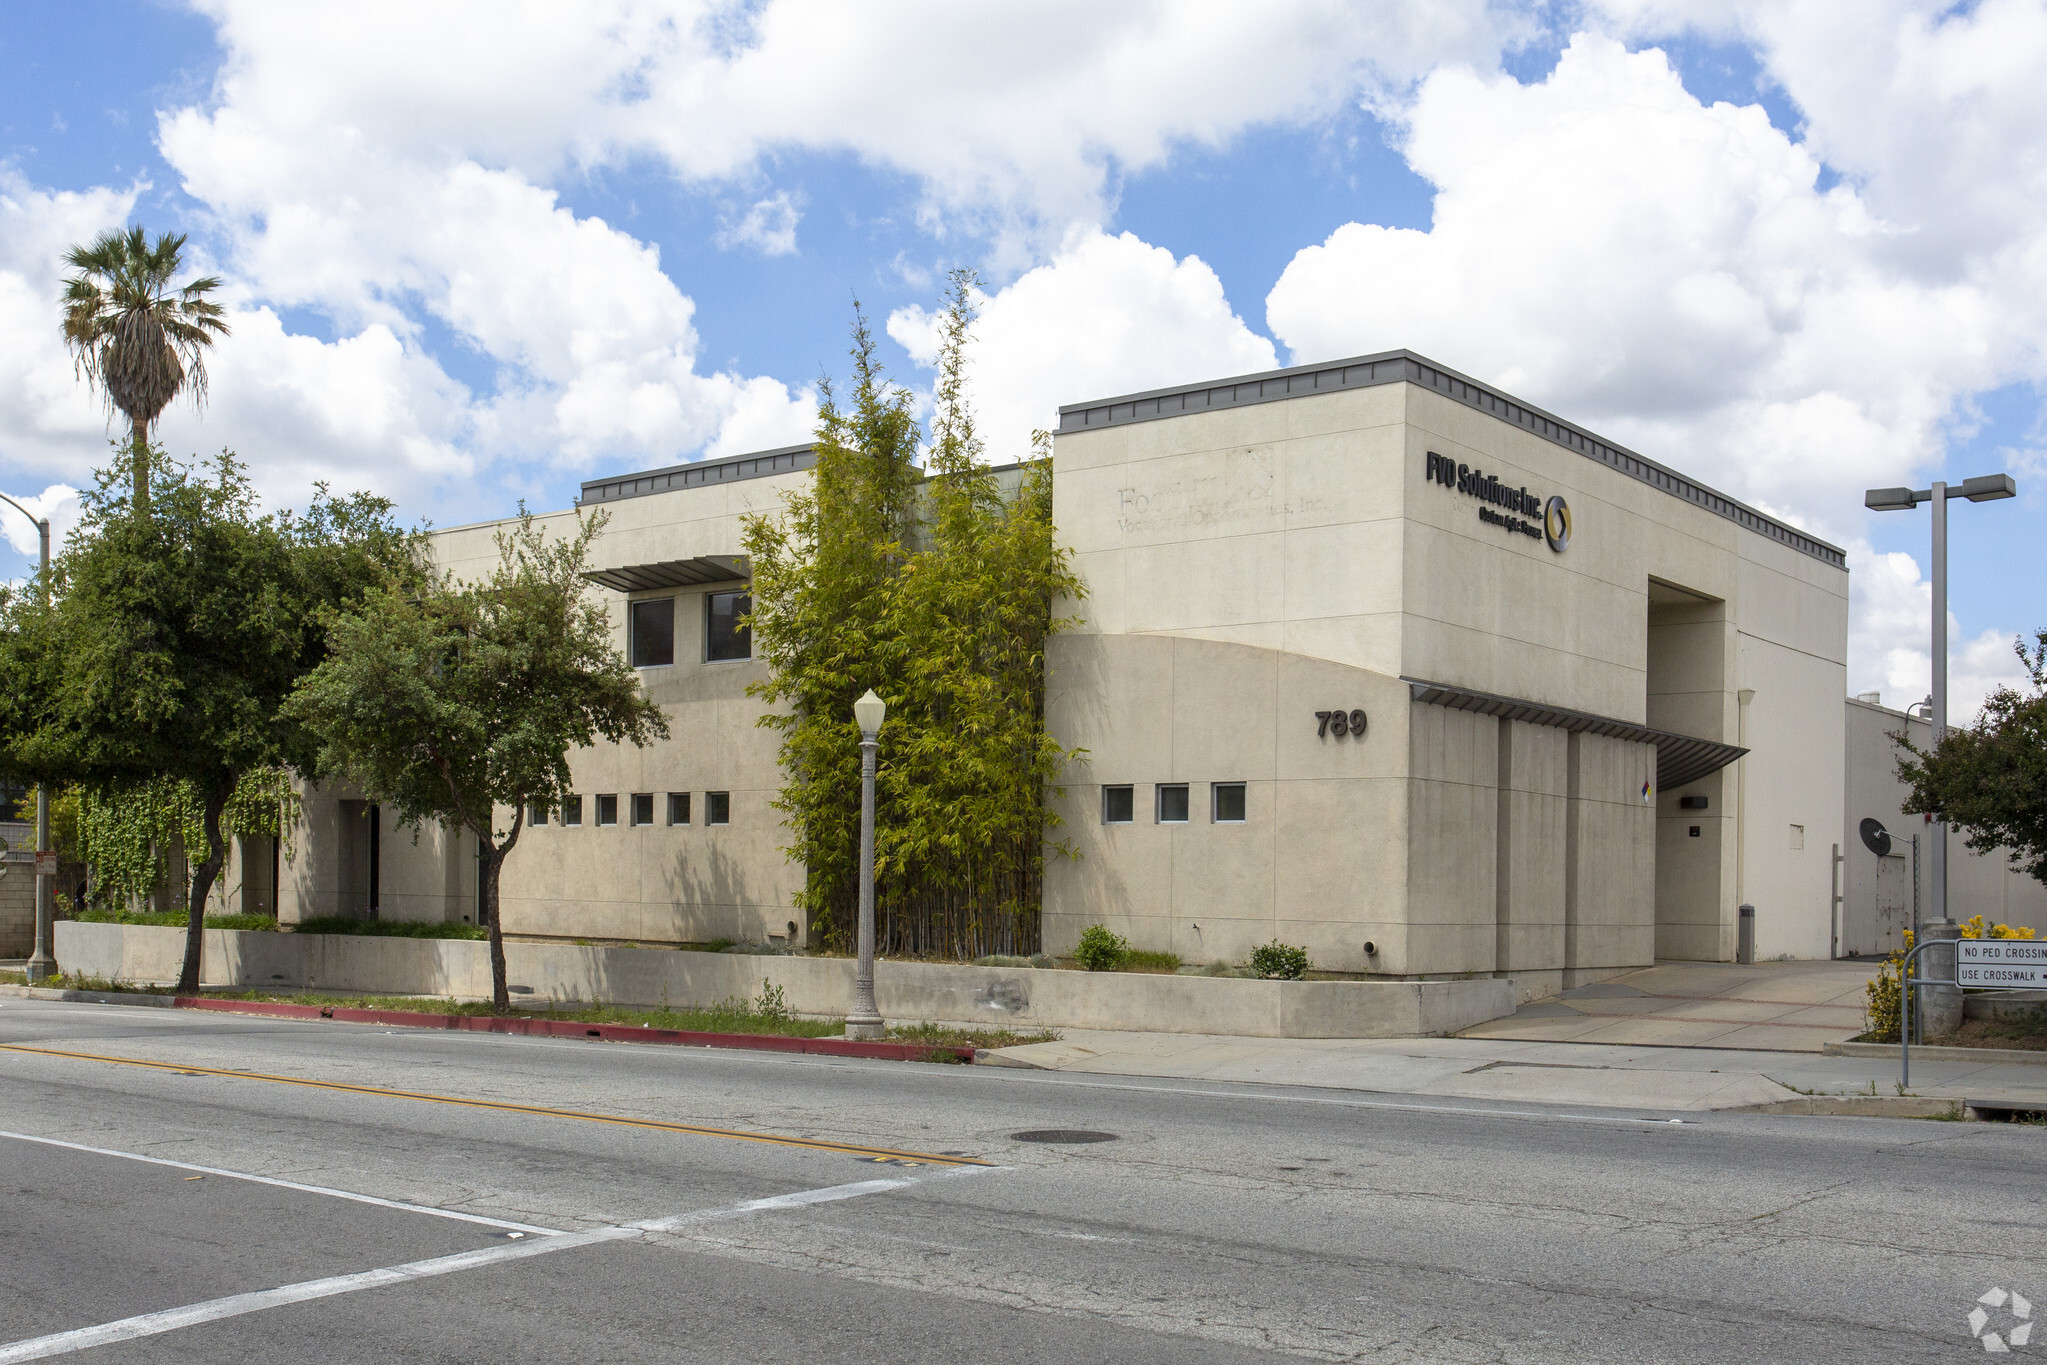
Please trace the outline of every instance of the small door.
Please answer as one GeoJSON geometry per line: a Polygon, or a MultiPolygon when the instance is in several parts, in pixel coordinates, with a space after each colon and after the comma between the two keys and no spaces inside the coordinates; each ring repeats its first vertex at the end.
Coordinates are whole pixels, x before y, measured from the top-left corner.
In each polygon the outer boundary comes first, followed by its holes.
{"type": "Polygon", "coordinates": [[[1910,927],[1911,891],[1908,857],[1894,853],[1878,859],[1876,884],[1875,943],[1871,946],[1874,952],[1884,955],[1904,948],[1904,931],[1910,927]]]}

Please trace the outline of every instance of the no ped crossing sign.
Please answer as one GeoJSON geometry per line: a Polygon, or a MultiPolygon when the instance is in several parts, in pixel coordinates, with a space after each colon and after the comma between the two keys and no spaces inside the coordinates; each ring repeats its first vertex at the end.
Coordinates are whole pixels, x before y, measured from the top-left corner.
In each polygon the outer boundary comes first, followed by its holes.
{"type": "Polygon", "coordinates": [[[1957,983],[1963,987],[1992,988],[2047,988],[2047,942],[2004,939],[1957,939],[1957,983]]]}

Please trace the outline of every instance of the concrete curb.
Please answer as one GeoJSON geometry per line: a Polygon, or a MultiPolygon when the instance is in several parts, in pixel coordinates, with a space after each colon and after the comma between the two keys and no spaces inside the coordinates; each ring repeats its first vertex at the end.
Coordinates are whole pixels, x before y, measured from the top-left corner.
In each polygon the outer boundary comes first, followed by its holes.
{"type": "Polygon", "coordinates": [[[173,998],[163,994],[139,992],[99,992],[40,987],[19,986],[0,982],[0,996],[78,1003],[91,1003],[113,1005],[130,1005],[167,1008],[173,1007],[173,998]]]}
{"type": "Polygon", "coordinates": [[[974,1062],[977,1050],[968,1046],[901,1043],[657,1029],[644,1026],[594,1024],[570,1021],[344,1008],[258,1001],[242,1001],[137,993],[102,993],[0,985],[0,992],[15,996],[71,1002],[165,1007],[256,1016],[517,1035],[812,1054],[886,1060],[974,1062]]]}
{"type": "Polygon", "coordinates": [[[1960,1099],[1908,1096],[1811,1095],[1725,1110],[1720,1112],[1793,1115],[1917,1118],[1943,1118],[1951,1116],[1960,1105],[1967,1114],[1969,1102],[1960,1099]]]}
{"type": "MultiPolygon", "coordinates": [[[[2039,1065],[2047,1065],[2047,1050],[2003,1049],[1926,1045],[1915,1045],[1911,1048],[1913,1057],[1933,1061],[1957,1061],[1993,1064],[2013,1063],[2039,1065]]],[[[1900,1045],[1876,1043],[1844,1042],[1828,1042],[1823,1045],[1823,1055],[1899,1059],[1900,1045]]]]}

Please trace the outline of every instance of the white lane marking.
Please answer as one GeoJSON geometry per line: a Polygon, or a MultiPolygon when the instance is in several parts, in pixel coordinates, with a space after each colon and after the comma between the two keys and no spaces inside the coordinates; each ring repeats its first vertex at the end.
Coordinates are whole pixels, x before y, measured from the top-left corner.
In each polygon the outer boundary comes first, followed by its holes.
{"type": "Polygon", "coordinates": [[[372,1196],[356,1192],[307,1184],[245,1172],[235,1171],[112,1149],[107,1149],[45,1137],[0,1130],[0,1138],[9,1139],[112,1157],[342,1199],[369,1205],[538,1235],[557,1235],[562,1230],[372,1196]]]}
{"type": "Polygon", "coordinates": [[[959,1174],[1006,1168],[979,1167],[889,1179],[863,1181],[744,1201],[731,1205],[579,1233],[551,1233],[538,1240],[508,1244],[242,1294],[0,1345],[0,1365],[46,1358],[317,1299],[433,1277],[603,1242],[631,1239],[716,1220],[859,1197],[959,1174]]]}

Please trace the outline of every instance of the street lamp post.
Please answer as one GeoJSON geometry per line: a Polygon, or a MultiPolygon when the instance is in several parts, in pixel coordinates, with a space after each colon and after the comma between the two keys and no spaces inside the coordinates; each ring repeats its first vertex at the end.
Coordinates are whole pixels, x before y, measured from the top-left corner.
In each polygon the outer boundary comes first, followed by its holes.
{"type": "Polygon", "coordinates": [[[854,715],[861,734],[862,782],[857,962],[853,1006],[846,1019],[845,1036],[850,1039],[879,1039],[886,1031],[876,1003],[874,984],[874,812],[878,733],[885,715],[885,704],[870,687],[854,704],[854,715]]]}
{"type": "MultiPolygon", "coordinates": [[[[2006,473],[1969,478],[1952,491],[1947,483],[1935,481],[1927,491],[1901,487],[1867,490],[1865,506],[1876,511],[1908,511],[1925,501],[1932,504],[1931,553],[1932,607],[1931,622],[1932,674],[1930,719],[1932,746],[1937,749],[1945,737],[1948,715],[1947,574],[1947,504],[1951,497],[1960,497],[1976,503],[2015,497],[2015,481],[2006,473]]],[[[1945,821],[1935,820],[1930,831],[1928,905],[1928,919],[1942,923],[1949,918],[1947,903],[1947,827],[1945,821]]]]}
{"type": "MultiPolygon", "coordinates": [[[[36,877],[34,947],[25,965],[25,977],[32,985],[50,976],[55,964],[50,949],[54,908],[52,878],[43,868],[50,850],[50,804],[47,784],[37,786],[37,820],[36,845],[38,870],[36,877]]],[[[0,493],[0,499],[30,518],[38,527],[40,546],[40,575],[46,602],[49,590],[50,524],[47,518],[39,518],[10,497],[0,493]]]]}

